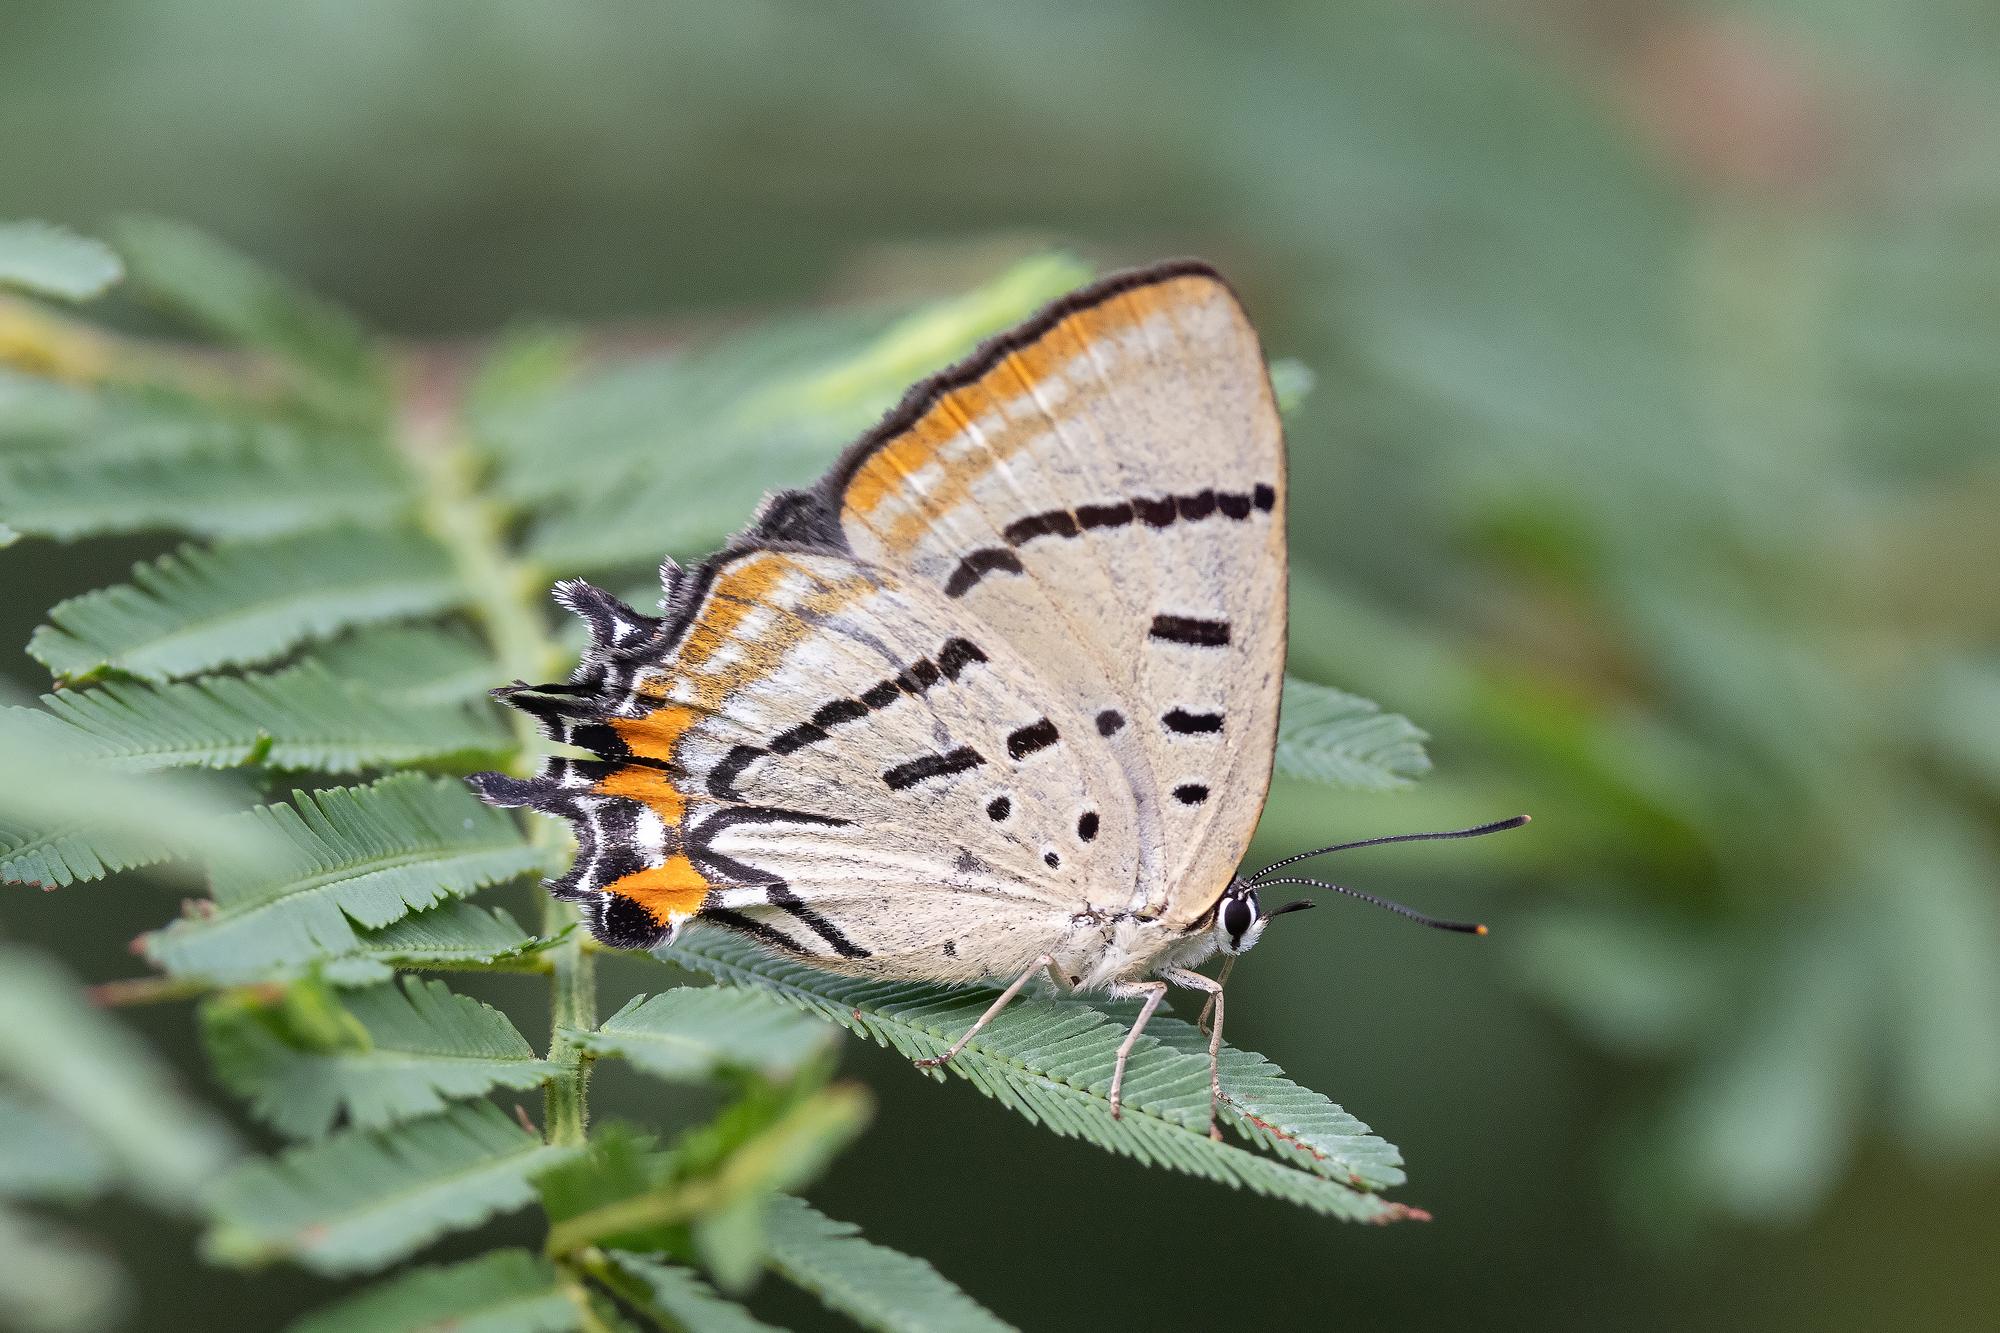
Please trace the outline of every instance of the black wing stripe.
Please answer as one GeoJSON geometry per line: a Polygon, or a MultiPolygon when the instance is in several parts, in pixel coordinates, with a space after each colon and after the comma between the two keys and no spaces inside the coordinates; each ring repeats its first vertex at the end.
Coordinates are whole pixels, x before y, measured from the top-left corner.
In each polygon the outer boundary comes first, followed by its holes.
{"type": "Polygon", "coordinates": [[[1045,717],[1032,724],[1014,730],[1008,737],[1007,744],[1010,757],[1017,760],[1057,744],[1060,738],[1058,730],[1051,720],[1045,717]]]}
{"type": "Polygon", "coordinates": [[[949,752],[922,756],[886,770],[882,776],[885,783],[892,790],[905,790],[929,779],[945,776],[980,766],[985,762],[983,756],[969,746],[961,746],[949,752]]]}
{"type": "Polygon", "coordinates": [[[986,574],[997,571],[1019,574],[1025,573],[1025,568],[1012,550],[1002,547],[991,547],[975,550],[963,558],[945,585],[946,594],[953,598],[961,597],[979,582],[986,574]]]}
{"type": "Polygon", "coordinates": [[[769,752],[760,747],[740,744],[735,746],[707,774],[706,785],[711,795],[721,800],[740,801],[743,795],[735,789],[735,782],[751,764],[769,752]]]}
{"type": "Polygon", "coordinates": [[[1026,516],[1009,523],[1001,534],[1007,545],[977,549],[962,558],[945,583],[945,592],[952,598],[962,597],[976,587],[987,574],[997,572],[1025,574],[1025,568],[1011,550],[1043,537],[1073,538],[1091,529],[1128,525],[1136,520],[1160,529],[1178,522],[1200,522],[1218,514],[1234,521],[1246,520],[1254,510],[1268,512],[1275,505],[1276,491],[1270,484],[1258,483],[1251,491],[1229,492],[1209,488],[1187,494],[1150,497],[1082,505],[1075,510],[1054,509],[1026,516]]]}
{"type": "Polygon", "coordinates": [[[725,909],[704,909],[701,914],[703,920],[739,933],[794,956],[807,957],[810,953],[793,938],[736,911],[725,909]]]}
{"type": "Polygon", "coordinates": [[[1228,645],[1231,638],[1231,627],[1227,621],[1161,613],[1154,617],[1149,633],[1152,638],[1165,642],[1201,647],[1219,647],[1228,645]]]}
{"type": "Polygon", "coordinates": [[[942,681],[956,682],[972,665],[987,663],[987,655],[969,639],[955,636],[943,642],[935,659],[919,659],[892,677],[876,683],[856,698],[837,698],[819,706],[810,719],[775,735],[764,747],[740,745],[731,750],[708,778],[709,791],[720,799],[741,800],[733,784],[746,766],[766,753],[783,757],[828,739],[833,728],[852,723],[890,705],[904,695],[921,695],[942,681]]]}
{"type": "Polygon", "coordinates": [[[1196,713],[1177,707],[1163,715],[1162,724],[1168,731],[1184,735],[1221,733],[1224,725],[1224,715],[1218,712],[1208,712],[1196,713]]]}
{"type": "Polygon", "coordinates": [[[836,953],[845,958],[867,958],[870,952],[852,943],[833,923],[804,903],[783,879],[705,847],[690,847],[689,855],[696,867],[711,878],[730,880],[745,888],[761,888],[772,907],[786,912],[811,930],[836,953]]]}

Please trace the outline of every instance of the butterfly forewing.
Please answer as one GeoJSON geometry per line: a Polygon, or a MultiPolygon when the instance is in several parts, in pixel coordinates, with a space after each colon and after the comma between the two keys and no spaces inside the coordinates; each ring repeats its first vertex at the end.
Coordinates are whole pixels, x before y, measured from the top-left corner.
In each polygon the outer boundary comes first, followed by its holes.
{"type": "Polygon", "coordinates": [[[1139,873],[1130,899],[1110,905],[1186,922],[1208,910],[1245,852],[1268,787],[1282,670],[1285,616],[1282,435],[1258,341],[1231,292],[1207,270],[1167,268],[1085,292],[921,392],[836,474],[841,527],[854,553],[937,589],[965,616],[1005,639],[1038,667],[1048,687],[1091,723],[1081,742],[1111,751],[1129,787],[1139,830],[1139,873]]]}

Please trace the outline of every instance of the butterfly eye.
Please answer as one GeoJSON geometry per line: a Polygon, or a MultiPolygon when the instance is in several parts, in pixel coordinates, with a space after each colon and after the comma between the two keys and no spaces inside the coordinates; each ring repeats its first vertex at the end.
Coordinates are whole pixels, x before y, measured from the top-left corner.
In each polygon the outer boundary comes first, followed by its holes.
{"type": "Polygon", "coordinates": [[[1219,907],[1217,921],[1218,944],[1225,952],[1236,953],[1243,951],[1254,938],[1254,929],[1258,923],[1258,902],[1254,891],[1231,891],[1226,893],[1219,907]]]}

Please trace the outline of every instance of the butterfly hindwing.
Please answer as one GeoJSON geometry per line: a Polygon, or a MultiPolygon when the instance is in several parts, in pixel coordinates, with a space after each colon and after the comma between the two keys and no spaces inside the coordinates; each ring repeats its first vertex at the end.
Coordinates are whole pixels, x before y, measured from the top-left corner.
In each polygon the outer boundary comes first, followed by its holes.
{"type": "Polygon", "coordinates": [[[581,584],[565,588],[570,602],[603,609],[592,621],[604,637],[571,686],[514,694],[512,701],[544,716],[553,735],[601,755],[595,762],[556,761],[536,780],[481,779],[487,798],[564,813],[579,826],[578,864],[554,891],[584,901],[599,932],[619,944],[650,943],[698,914],[828,967],[962,981],[1041,953],[1106,882],[1129,888],[1134,872],[1134,830],[1120,775],[1102,750],[1062,742],[1086,724],[1038,697],[1037,674],[1007,642],[968,628],[944,599],[835,551],[747,544],[685,577],[680,613],[652,623],[581,584]]]}

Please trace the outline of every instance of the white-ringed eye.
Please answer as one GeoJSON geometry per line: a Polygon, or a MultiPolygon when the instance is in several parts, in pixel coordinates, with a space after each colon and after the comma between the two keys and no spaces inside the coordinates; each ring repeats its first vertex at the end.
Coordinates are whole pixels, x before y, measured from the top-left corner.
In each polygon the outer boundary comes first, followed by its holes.
{"type": "Polygon", "coordinates": [[[1255,890],[1239,882],[1227,889],[1218,905],[1215,924],[1216,945],[1221,952],[1232,955],[1244,952],[1254,944],[1261,931],[1263,922],[1255,890]]]}

